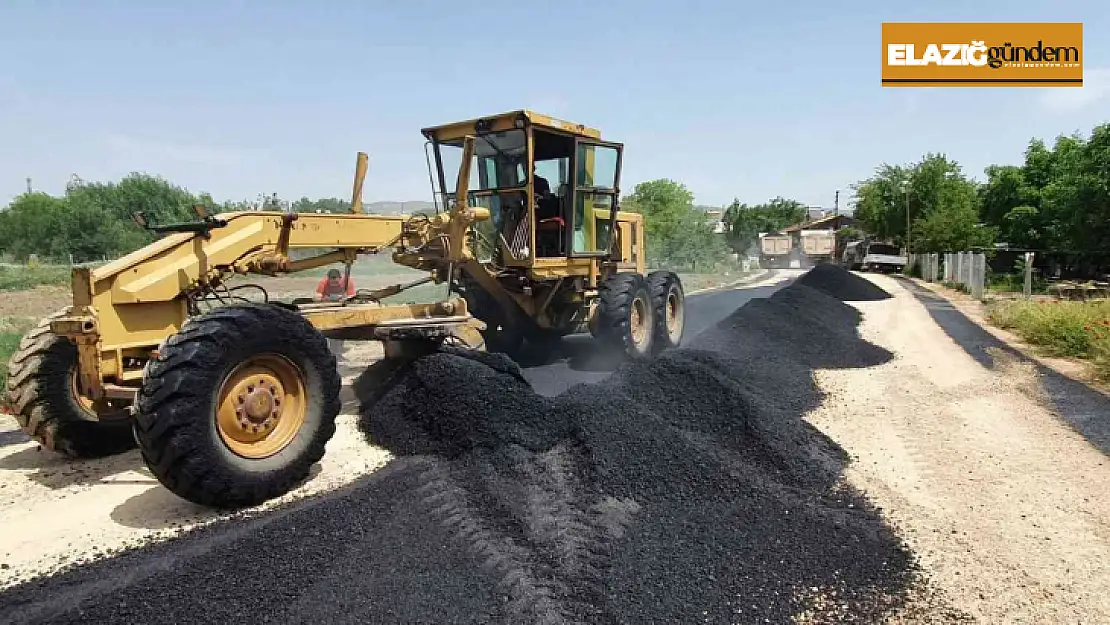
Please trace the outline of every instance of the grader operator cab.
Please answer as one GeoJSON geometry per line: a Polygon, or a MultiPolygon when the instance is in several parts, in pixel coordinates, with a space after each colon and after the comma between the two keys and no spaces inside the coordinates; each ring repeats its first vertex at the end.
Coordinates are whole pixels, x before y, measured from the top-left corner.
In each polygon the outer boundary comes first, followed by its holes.
{"type": "Polygon", "coordinates": [[[518,112],[423,129],[435,160],[434,184],[445,211],[457,195],[455,172],[460,170],[464,138],[476,137],[467,183],[469,205],[487,209],[492,218],[474,227],[474,256],[486,271],[463,275],[458,287],[473,314],[486,323],[485,340],[489,350],[516,353],[526,341],[539,345],[559,336],[588,331],[605,345],[621,347],[631,357],[643,357],[679,344],[684,323],[684,294],[677,275],[663,270],[645,276],[644,225],[642,214],[619,211],[619,187],[623,145],[601,140],[598,130],[527,111],[518,112]]]}
{"type": "Polygon", "coordinates": [[[25,336],[11,360],[7,392],[23,430],[47,448],[75,458],[110,455],[138,446],[145,464],[163,485],[184,499],[214,507],[247,507],[286,493],[307,476],[335,431],[341,380],[326,338],[383,341],[386,359],[414,359],[447,343],[478,350],[516,351],[524,341],[541,342],[573,332],[590,331],[601,343],[635,357],[649,357],[681,342],[684,300],[679,278],[667,271],[644,275],[642,216],[618,211],[621,145],[600,141],[597,131],[523,111],[423,130],[435,157],[436,214],[410,217],[363,215],[361,198],[367,159],[359,153],[350,215],[253,211],[209,215],[199,208],[197,223],[153,225],[140,215],[135,221],[166,236],[143,248],[97,269],[74,268],[72,305],[47,318],[25,336]],[[340,302],[275,302],[259,284],[227,285],[235,274],[285,274],[342,262],[349,268],[359,254],[390,252],[395,263],[428,272],[425,279],[357,294],[340,302]],[[428,304],[382,304],[382,299],[429,281],[446,284],[459,296],[428,304]],[[250,301],[236,292],[261,292],[262,301],[250,301]]]}

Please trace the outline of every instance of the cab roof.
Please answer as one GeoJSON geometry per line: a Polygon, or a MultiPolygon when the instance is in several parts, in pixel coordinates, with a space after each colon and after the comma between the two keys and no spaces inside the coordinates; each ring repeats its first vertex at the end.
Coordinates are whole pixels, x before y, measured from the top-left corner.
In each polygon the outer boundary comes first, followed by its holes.
{"type": "Polygon", "coordinates": [[[424,128],[420,131],[426,139],[444,141],[459,139],[468,134],[484,131],[500,131],[528,125],[594,139],[601,139],[601,134],[599,130],[584,125],[562,120],[526,109],[522,109],[493,115],[424,128]]]}

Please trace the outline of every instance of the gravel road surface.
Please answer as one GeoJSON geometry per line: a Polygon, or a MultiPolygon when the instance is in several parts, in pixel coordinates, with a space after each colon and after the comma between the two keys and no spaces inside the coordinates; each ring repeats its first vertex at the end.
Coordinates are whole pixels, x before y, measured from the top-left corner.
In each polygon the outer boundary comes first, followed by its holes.
{"type": "MultiPolygon", "coordinates": [[[[579,383],[597,382],[609,376],[620,362],[599,355],[589,335],[566,337],[561,343],[558,350],[541,358],[525,360],[521,364],[525,377],[535,391],[542,395],[555,395],[579,383]]],[[[804,273],[799,270],[772,270],[769,276],[741,288],[715,289],[689,295],[687,300],[686,321],[683,344],[688,344],[691,340],[753,299],[768,297],[804,273]]]]}
{"type": "Polygon", "coordinates": [[[756,299],[656,362],[624,365],[599,383],[537,393],[528,382],[561,370],[588,378],[602,371],[574,367],[574,353],[522,368],[498,358],[439,354],[398,372],[376,394],[368,391],[382,367],[370,368],[355,385],[365,415],[350,424],[394,460],[338,490],[266,513],[205,526],[175,540],[115,556],[0,594],[0,612],[7,621],[54,623],[590,623],[699,622],[1110,623],[1110,534],[1107,530],[1110,467],[1105,444],[1110,427],[1110,400],[1047,373],[1007,350],[939,299],[893,277],[867,276],[869,285],[830,267],[818,268],[766,299],[756,299]]]}
{"type": "MultiPolygon", "coordinates": [[[[497,356],[441,353],[396,370],[373,367],[356,384],[364,410],[361,426],[369,438],[401,459],[343,492],[259,520],[203,528],[178,541],[132,552],[9,593],[7,615],[46,622],[306,622],[573,623],[846,621],[876,622],[902,607],[923,581],[910,553],[862,495],[838,479],[848,458],[838,446],[801,419],[823,399],[811,376],[816,367],[865,368],[888,362],[893,353],[856,337],[859,313],[818,289],[793,285],[764,300],[754,300],[690,343],[653,361],[623,364],[606,380],[548,398],[534,392],[514,362],[497,356]],[[384,371],[390,374],[388,385],[368,382],[384,371]]],[[[948,614],[939,610],[929,620],[940,623],[948,614]]]]}

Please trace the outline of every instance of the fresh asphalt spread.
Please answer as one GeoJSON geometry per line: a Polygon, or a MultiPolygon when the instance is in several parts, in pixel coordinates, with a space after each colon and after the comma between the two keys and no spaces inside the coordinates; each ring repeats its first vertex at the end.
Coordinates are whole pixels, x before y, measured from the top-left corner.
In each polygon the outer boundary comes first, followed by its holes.
{"type": "Polygon", "coordinates": [[[399,456],[389,466],[345,489],[253,519],[233,520],[10,590],[0,598],[0,611],[7,622],[124,623],[675,623],[786,622],[801,613],[818,622],[876,622],[903,603],[920,574],[909,552],[864,497],[838,479],[847,460],[845,452],[801,418],[824,397],[811,376],[815,368],[875,366],[892,358],[889,352],[858,338],[859,313],[841,300],[881,298],[887,294],[837,267],[821,266],[767,298],[752,300],[720,323],[653,361],[623,363],[607,378],[548,397],[535,393],[517,363],[501,356],[445,350],[402,367],[372,366],[355,385],[363,406],[361,426],[368,439],[399,456]]]}
{"type": "MultiPolygon", "coordinates": [[[[593,383],[608,377],[621,363],[620,359],[599,352],[589,334],[566,337],[549,352],[522,355],[519,359],[524,376],[535,391],[541,395],[553,396],[579,383],[593,383]]],[[[691,340],[753,299],[768,297],[789,282],[796,274],[780,271],[770,271],[769,277],[753,285],[742,288],[724,288],[692,294],[686,299],[685,326],[683,345],[688,346],[691,340]]]]}

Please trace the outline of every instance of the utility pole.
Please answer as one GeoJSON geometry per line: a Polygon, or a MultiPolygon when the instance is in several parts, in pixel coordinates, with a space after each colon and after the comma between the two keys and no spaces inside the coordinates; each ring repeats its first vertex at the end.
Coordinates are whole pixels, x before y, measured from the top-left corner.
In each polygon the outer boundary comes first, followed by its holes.
{"type": "Polygon", "coordinates": [[[834,216],[839,216],[839,189],[837,189],[835,193],[834,202],[834,216]]]}
{"type": "Polygon", "coordinates": [[[905,188],[906,216],[907,229],[906,236],[906,255],[910,254],[911,232],[910,212],[909,193],[909,185],[907,184],[905,188]]]}
{"type": "Polygon", "coordinates": [[[26,181],[26,185],[27,193],[29,194],[33,192],[32,182],[32,178],[27,176],[26,181]]]}

